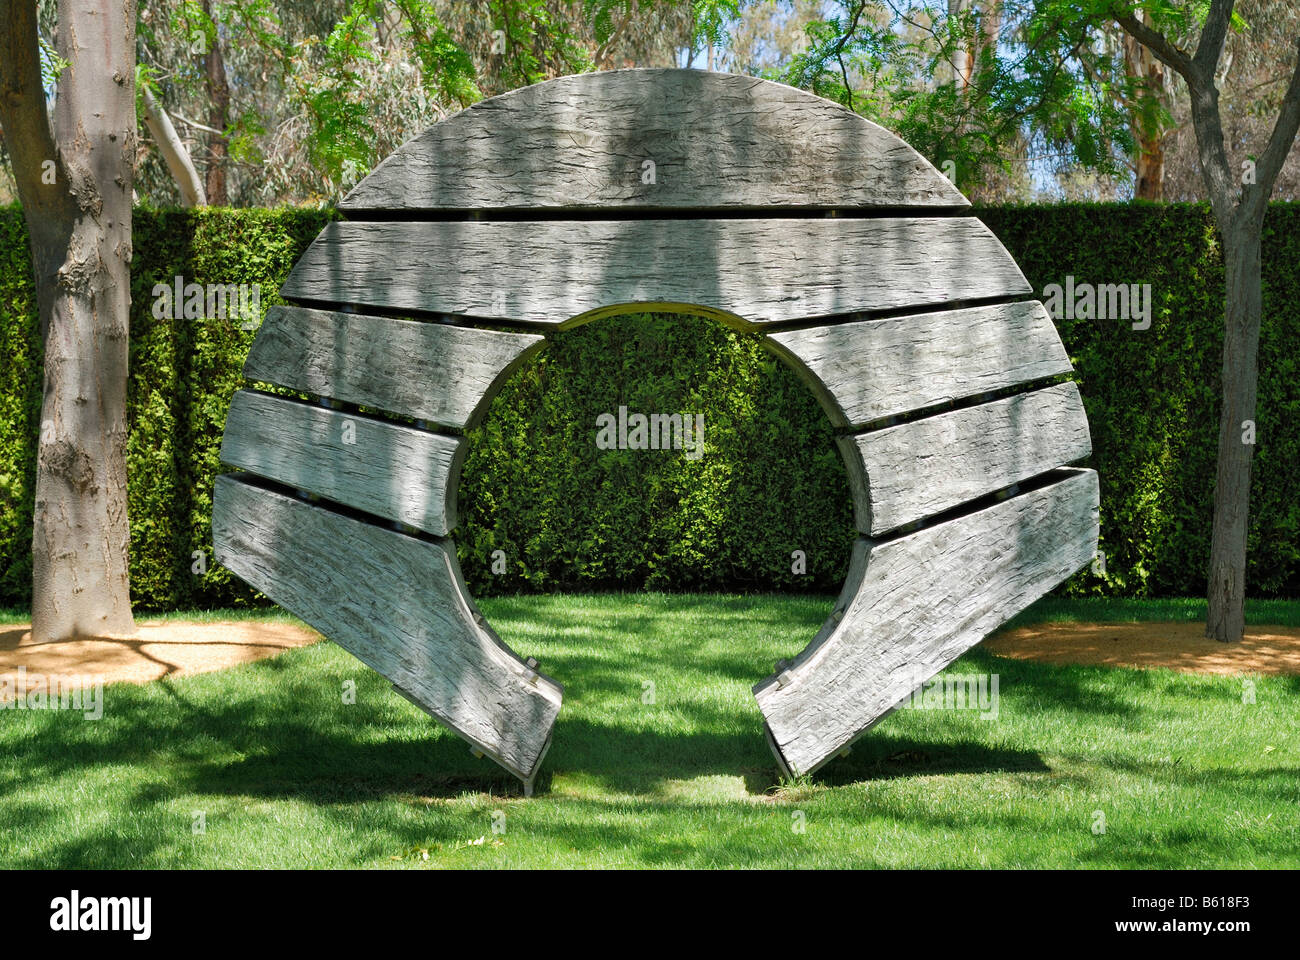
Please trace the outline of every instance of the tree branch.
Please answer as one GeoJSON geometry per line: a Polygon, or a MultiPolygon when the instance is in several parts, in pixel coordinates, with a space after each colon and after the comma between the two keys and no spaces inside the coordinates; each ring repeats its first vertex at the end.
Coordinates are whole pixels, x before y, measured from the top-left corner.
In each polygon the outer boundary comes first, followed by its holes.
{"type": "Polygon", "coordinates": [[[597,70],[604,70],[609,58],[612,54],[615,44],[621,40],[624,33],[631,23],[633,11],[630,3],[625,9],[624,15],[619,23],[613,30],[604,43],[599,46],[593,58],[593,64],[597,70]]]}
{"type": "Polygon", "coordinates": [[[1279,112],[1267,145],[1256,165],[1256,182],[1254,191],[1247,191],[1252,213],[1261,213],[1272,193],[1275,181],[1291,149],[1300,126],[1300,43],[1297,43],[1297,61],[1279,112]]]}
{"type": "Polygon", "coordinates": [[[144,108],[146,124],[155,139],[160,153],[180,192],[183,207],[204,206],[207,202],[204,189],[187,150],[181,141],[166,112],[155,99],[147,85],[142,84],[140,90],[142,104],[144,108]]]}
{"type": "Polygon", "coordinates": [[[843,50],[857,28],[858,23],[865,9],[865,1],[857,5],[848,29],[841,38],[836,48],[836,58],[839,63],[845,89],[846,105],[853,110],[853,98],[846,65],[843,59],[843,50]]]}
{"type": "MultiPolygon", "coordinates": [[[[1229,167],[1224,142],[1217,90],[1214,84],[1214,72],[1218,57],[1203,70],[1200,61],[1195,61],[1162,34],[1144,22],[1130,9],[1118,4],[1111,8],[1112,15],[1124,30],[1145,46],[1159,59],[1180,74],[1188,84],[1199,159],[1209,198],[1221,228],[1226,229],[1236,212],[1237,181],[1229,167]]],[[[1229,0],[1215,0],[1206,29],[1211,32],[1210,43],[1214,43],[1212,34],[1217,28],[1212,21],[1217,16],[1230,16],[1232,4],[1229,0]]],[[[1203,50],[1210,50],[1203,38],[1198,58],[1203,50]]],[[[1214,49],[1221,53],[1223,43],[1221,38],[1214,49]]]]}
{"type": "Polygon", "coordinates": [[[1212,0],[1205,24],[1202,29],[1200,38],[1193,62],[1197,70],[1202,76],[1212,79],[1222,53],[1234,6],[1234,0],[1212,0]]]}
{"type": "Polygon", "coordinates": [[[223,131],[192,120],[177,111],[169,110],[167,112],[173,119],[177,120],[190,127],[195,128],[210,133],[218,135],[224,135],[223,131]]]}
{"type": "Polygon", "coordinates": [[[1163,35],[1139,19],[1132,11],[1117,4],[1112,10],[1112,15],[1124,30],[1149,49],[1160,60],[1183,76],[1194,91],[1202,85],[1202,79],[1197,67],[1189,55],[1163,35]]]}
{"type": "Polygon", "coordinates": [[[0,118],[19,196],[29,224],[33,222],[33,214],[54,212],[61,203],[68,202],[67,179],[51,132],[42,79],[36,3],[25,0],[0,0],[0,118]],[[53,161],[60,188],[43,189],[54,185],[43,183],[47,161],[53,161]]]}

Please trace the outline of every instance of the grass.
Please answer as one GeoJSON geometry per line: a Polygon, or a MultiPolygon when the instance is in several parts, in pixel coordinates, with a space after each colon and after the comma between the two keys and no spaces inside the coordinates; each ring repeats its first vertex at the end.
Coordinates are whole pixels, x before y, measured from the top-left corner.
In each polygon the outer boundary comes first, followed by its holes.
{"type": "MultiPolygon", "coordinates": [[[[277,607],[256,607],[210,610],[193,610],[162,612],[136,612],[136,623],[180,621],[202,623],[227,622],[273,622],[302,623],[296,617],[277,607]]],[[[24,609],[0,608],[0,626],[31,623],[31,612],[24,609]]]]}
{"type": "Polygon", "coordinates": [[[997,720],[962,711],[899,710],[861,739],[850,756],[797,783],[778,783],[749,686],[805,644],[829,610],[830,598],[636,594],[482,600],[480,606],[509,643],[566,684],[565,703],[535,798],[520,798],[517,783],[389,690],[387,682],[329,643],[224,672],[106,690],[104,718],[93,723],[72,712],[0,711],[0,865],[20,867],[1300,867],[1300,677],[1255,678],[1252,704],[1243,679],[1103,668],[1051,666],[996,658],[976,648],[953,671],[997,673],[1001,685],[997,720]],[[356,681],[355,705],[340,696],[346,681],[356,681]],[[655,683],[655,704],[641,702],[646,680],[655,683]],[[191,829],[201,812],[206,831],[191,829]]]}
{"type": "MultiPolygon", "coordinates": [[[[1203,598],[1163,598],[1129,599],[1095,598],[1080,599],[1048,596],[1041,599],[1011,621],[1008,626],[1049,622],[1205,622],[1207,618],[1207,601],[1203,598]]],[[[1300,626],[1300,602],[1292,600],[1266,599],[1250,599],[1245,604],[1245,620],[1248,625],[1263,625],[1300,626]]]]}

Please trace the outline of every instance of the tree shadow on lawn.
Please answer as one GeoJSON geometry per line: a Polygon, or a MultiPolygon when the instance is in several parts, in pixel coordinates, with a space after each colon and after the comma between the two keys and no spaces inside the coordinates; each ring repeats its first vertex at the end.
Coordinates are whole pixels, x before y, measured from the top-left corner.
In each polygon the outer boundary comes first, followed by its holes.
{"type": "MultiPolygon", "coordinates": [[[[0,797],[34,778],[53,780],[82,768],[121,764],[150,765],[167,769],[174,796],[189,791],[297,798],[325,804],[404,794],[445,798],[475,792],[514,796],[522,790],[518,781],[486,759],[473,759],[466,744],[393,694],[384,680],[357,664],[358,694],[355,705],[341,706],[336,691],[340,673],[335,663],[298,672],[309,649],[242,667],[246,681],[215,696],[201,676],[140,687],[110,686],[106,718],[93,724],[52,712],[33,719],[34,730],[10,744],[10,769],[23,775],[0,778],[0,797]]],[[[640,691],[630,689],[627,719],[594,720],[562,712],[537,787],[545,793],[555,772],[579,775],[621,793],[654,795],[669,781],[721,775],[742,776],[751,795],[765,793],[777,783],[775,765],[762,736],[762,720],[756,708],[736,709],[688,700],[663,705],[679,714],[676,730],[655,730],[635,709],[640,691]]],[[[833,760],[814,779],[828,786],[912,776],[1047,770],[1037,750],[990,746],[956,728],[919,733],[889,729],[888,720],[858,741],[850,757],[833,760]]],[[[1116,696],[1097,689],[1090,673],[977,655],[953,670],[986,665],[1002,671],[1004,692],[1050,702],[1055,709],[1089,723],[1099,715],[1124,717],[1136,711],[1116,696]]],[[[557,673],[571,671],[585,688],[604,690],[628,686],[585,656],[554,656],[557,673]]],[[[740,656],[723,669],[743,669],[740,656]]]]}
{"type": "MultiPolygon", "coordinates": [[[[360,689],[356,705],[325,709],[317,684],[285,684],[270,697],[250,696],[226,700],[191,699],[191,686],[161,681],[166,697],[139,693],[118,699],[108,720],[90,724],[47,718],[11,754],[13,769],[23,773],[0,783],[1,795],[34,778],[53,780],[92,766],[147,765],[166,771],[166,787],[153,788],[140,799],[155,803],[187,792],[293,798],[321,804],[357,802],[401,795],[450,798],[470,792],[517,796],[520,782],[485,759],[473,759],[465,743],[392,694],[375,698],[373,689],[360,689]]],[[[580,774],[612,791],[655,796],[666,781],[721,775],[742,776],[750,793],[763,794],[777,783],[775,767],[763,739],[757,710],[748,718],[698,703],[674,707],[693,729],[685,734],[575,718],[561,719],[538,786],[544,793],[555,773],[580,774]]],[[[829,781],[1003,769],[1039,769],[1042,763],[1032,752],[989,748],[976,744],[942,743],[882,735],[861,755],[881,761],[865,767],[861,760],[830,771],[829,781]],[[894,766],[888,758],[902,751],[929,759],[894,766]]]]}
{"type": "Polygon", "coordinates": [[[1023,772],[1041,773],[1051,771],[1036,751],[992,747],[975,742],[926,740],[905,736],[869,734],[855,743],[850,756],[833,760],[815,774],[813,779],[827,786],[837,787],[861,782],[942,775],[1023,772]]]}

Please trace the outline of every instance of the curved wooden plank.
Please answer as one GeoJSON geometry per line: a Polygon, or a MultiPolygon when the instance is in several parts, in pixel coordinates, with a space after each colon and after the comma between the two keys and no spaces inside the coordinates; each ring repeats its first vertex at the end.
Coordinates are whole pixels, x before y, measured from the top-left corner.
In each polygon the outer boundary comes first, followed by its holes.
{"type": "Polygon", "coordinates": [[[858,529],[867,535],[880,535],[1091,455],[1089,427],[1076,384],[1070,382],[920,419],[885,429],[837,438],[849,477],[858,529]]]}
{"type": "Polygon", "coordinates": [[[964,208],[968,201],[932,165],[896,136],[839,105],[794,88],[755,78],[693,70],[635,69],[564,77],[485,100],[429,128],[395,152],[350,192],[339,207],[351,216],[367,210],[547,209],[730,208],[786,206],[964,208]],[[646,162],[654,162],[652,181],[646,162]]]}
{"type": "Polygon", "coordinates": [[[772,333],[764,342],[796,370],[821,401],[828,416],[837,428],[859,429],[873,421],[1065,373],[1073,369],[1059,335],[1045,307],[1035,300],[861,321],[772,333]]]}
{"type": "Polygon", "coordinates": [[[379,409],[457,429],[475,427],[487,410],[484,400],[544,343],[542,337],[531,334],[477,330],[435,323],[277,305],[270,307],[250,350],[243,372],[247,379],[379,409]]]}
{"type": "Polygon", "coordinates": [[[852,598],[796,660],[753,688],[779,762],[794,775],[813,772],[898,705],[921,684],[1093,558],[1098,536],[1098,484],[1093,470],[1061,471],[1062,479],[994,505],[890,541],[860,540],[844,593],[852,598]]]}
{"type": "Polygon", "coordinates": [[[561,702],[562,687],[515,656],[477,615],[465,597],[454,550],[447,542],[418,539],[322,508],[224,474],[215,481],[213,512],[214,556],[231,571],[392,681],[429,713],[528,784],[545,752],[561,702]]]}
{"type": "Polygon", "coordinates": [[[343,412],[254,391],[239,391],[234,395],[226,421],[220,456],[222,462],[337,503],[444,537],[456,524],[456,486],[466,447],[465,439],[423,431],[359,414],[343,412]]]}
{"type": "Polygon", "coordinates": [[[572,325],[637,304],[688,307],[739,325],[758,325],[863,311],[885,311],[1028,294],[1031,287],[1002,245],[979,220],[966,217],[843,219],[839,218],[506,222],[330,222],[294,267],[281,291],[285,298],[523,322],[547,326],[572,325]]]}

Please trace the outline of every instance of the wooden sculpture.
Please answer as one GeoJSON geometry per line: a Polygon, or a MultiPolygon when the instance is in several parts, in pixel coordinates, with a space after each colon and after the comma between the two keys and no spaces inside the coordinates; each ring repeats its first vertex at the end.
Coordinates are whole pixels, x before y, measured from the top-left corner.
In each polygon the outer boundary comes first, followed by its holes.
{"type": "Polygon", "coordinates": [[[1090,456],[1089,431],[1070,363],[1048,314],[1001,243],[973,216],[966,199],[920,155],[884,129],[813,95],[764,80],[689,70],[636,69],[566,77],[480,102],[409,141],[353,190],[286,280],[281,294],[294,305],[270,309],[247,359],[245,377],[320,398],[315,404],[245,389],[232,400],[221,459],[241,472],[217,478],[213,520],[216,557],[232,571],[387,677],[402,694],[532,787],[560,708],[563,688],[505,646],[467,596],[451,539],[464,438],[505,378],[545,342],[545,331],[622,313],[677,309],[755,331],[806,380],[839,430],[860,532],[846,585],[831,617],[804,651],[754,688],[777,762],[788,775],[813,772],[983,637],[1094,558],[1098,531],[1098,483],[1094,471],[1066,466],[1090,456]]]}

